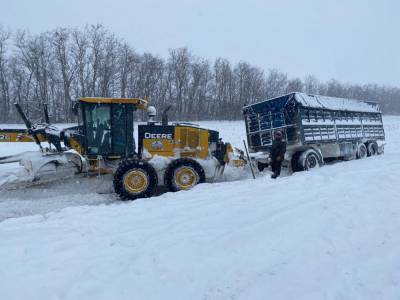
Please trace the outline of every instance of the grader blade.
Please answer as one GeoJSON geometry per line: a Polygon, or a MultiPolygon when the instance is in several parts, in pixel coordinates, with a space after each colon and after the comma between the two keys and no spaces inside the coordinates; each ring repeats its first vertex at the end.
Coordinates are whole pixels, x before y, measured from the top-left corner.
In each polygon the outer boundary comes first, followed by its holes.
{"type": "Polygon", "coordinates": [[[30,151],[10,156],[0,157],[0,189],[17,189],[34,184],[38,184],[72,177],[80,173],[86,173],[88,169],[86,160],[78,153],[72,150],[60,153],[43,153],[36,151],[30,151]]]}

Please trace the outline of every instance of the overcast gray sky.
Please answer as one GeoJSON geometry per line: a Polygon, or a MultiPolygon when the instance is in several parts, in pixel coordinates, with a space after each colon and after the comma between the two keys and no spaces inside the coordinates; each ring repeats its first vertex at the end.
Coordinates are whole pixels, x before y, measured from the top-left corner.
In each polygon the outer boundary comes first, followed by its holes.
{"type": "Polygon", "coordinates": [[[36,33],[60,26],[75,27],[91,24],[102,23],[112,31],[129,42],[139,52],[150,52],[166,57],[169,48],[186,46],[196,55],[207,58],[225,57],[234,62],[242,60],[247,61],[264,69],[276,68],[287,73],[291,76],[304,76],[311,73],[322,80],[337,79],[344,82],[359,83],[370,82],[400,86],[400,0],[332,0],[327,1],[299,0],[281,0],[277,1],[261,0],[236,1],[232,0],[204,0],[200,1],[188,0],[140,0],[0,0],[0,24],[12,30],[27,29],[36,33]]]}

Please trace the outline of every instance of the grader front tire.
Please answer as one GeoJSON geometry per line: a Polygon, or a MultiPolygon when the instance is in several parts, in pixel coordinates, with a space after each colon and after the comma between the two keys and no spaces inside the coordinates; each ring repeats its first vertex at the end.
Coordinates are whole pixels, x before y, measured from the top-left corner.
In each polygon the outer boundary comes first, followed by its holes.
{"type": "Polygon", "coordinates": [[[164,182],[170,191],[174,192],[182,190],[188,190],[192,188],[197,184],[205,182],[205,174],[204,170],[199,163],[192,159],[188,158],[182,158],[172,161],[168,166],[165,172],[164,177],[164,182]]]}

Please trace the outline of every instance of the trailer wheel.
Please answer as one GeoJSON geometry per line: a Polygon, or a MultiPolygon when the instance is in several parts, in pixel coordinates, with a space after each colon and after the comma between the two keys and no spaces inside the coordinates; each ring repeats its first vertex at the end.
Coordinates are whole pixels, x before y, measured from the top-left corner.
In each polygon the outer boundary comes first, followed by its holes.
{"type": "Polygon", "coordinates": [[[320,166],[320,162],[318,154],[313,150],[310,150],[305,152],[309,152],[305,155],[304,161],[302,165],[303,165],[304,170],[311,170],[320,166]]]}
{"type": "Polygon", "coordinates": [[[358,159],[362,159],[366,157],[368,152],[367,151],[367,147],[363,143],[359,145],[358,148],[356,155],[357,160],[358,159]]]}
{"type": "Polygon", "coordinates": [[[370,156],[374,156],[378,154],[378,144],[374,141],[369,143],[368,142],[367,149],[367,155],[370,156]]]}
{"type": "Polygon", "coordinates": [[[303,171],[304,170],[300,164],[299,162],[300,154],[301,156],[302,152],[296,152],[292,157],[291,161],[292,171],[295,172],[303,171]]]}
{"type": "Polygon", "coordinates": [[[155,192],[157,187],[158,181],[157,173],[153,167],[148,163],[143,161],[133,160],[124,160],[118,167],[114,175],[113,183],[115,192],[119,195],[122,200],[133,200],[140,198],[151,197],[155,192]]]}
{"type": "Polygon", "coordinates": [[[182,190],[187,190],[192,188],[197,184],[205,182],[205,174],[204,170],[200,164],[194,160],[189,158],[181,158],[173,161],[169,164],[165,172],[164,177],[164,182],[170,191],[174,192],[182,190]]]}
{"type": "Polygon", "coordinates": [[[292,166],[294,165],[296,169],[296,171],[302,171],[311,170],[320,166],[321,162],[321,161],[320,157],[316,151],[312,149],[309,149],[303,152],[299,152],[294,155],[292,159],[292,166]]]}
{"type": "Polygon", "coordinates": [[[259,171],[259,172],[263,172],[264,170],[265,169],[269,167],[269,164],[267,163],[259,162],[258,160],[257,165],[257,167],[259,171]]]}

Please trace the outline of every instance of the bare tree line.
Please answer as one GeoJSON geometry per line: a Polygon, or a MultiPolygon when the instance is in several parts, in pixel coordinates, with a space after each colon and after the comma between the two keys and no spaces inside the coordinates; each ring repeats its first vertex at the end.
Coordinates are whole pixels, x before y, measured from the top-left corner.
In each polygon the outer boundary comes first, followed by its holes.
{"type": "Polygon", "coordinates": [[[231,120],[241,118],[241,109],[244,105],[294,91],[349,98],[355,98],[379,102],[384,113],[400,114],[400,88],[373,84],[356,85],[346,84],[333,80],[322,82],[310,75],[305,78],[289,78],[286,74],[274,69],[266,72],[258,67],[245,62],[240,62],[234,65],[224,58],[218,58],[214,62],[194,56],[187,48],[171,49],[168,57],[164,59],[149,53],[139,54],[132,47],[109,31],[103,25],[94,25],[79,29],[59,28],[40,34],[33,35],[26,31],[10,32],[0,26],[0,123],[20,121],[12,104],[19,102],[30,117],[37,120],[41,117],[43,104],[47,103],[50,110],[50,116],[53,122],[69,122],[76,121],[71,109],[72,100],[85,96],[126,97],[148,97],[152,105],[160,109],[172,104],[174,108],[171,112],[173,119],[188,120],[222,119],[231,120]]]}

